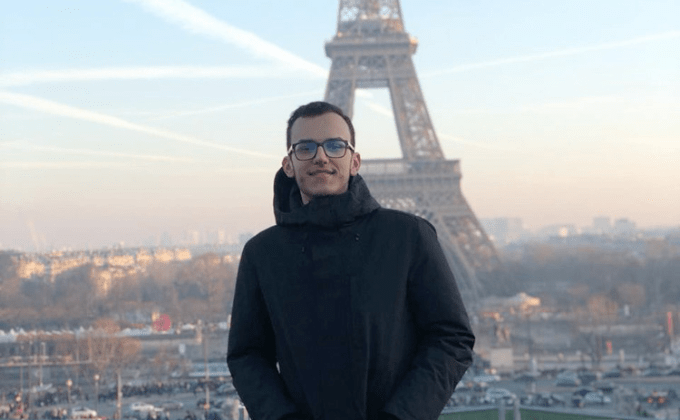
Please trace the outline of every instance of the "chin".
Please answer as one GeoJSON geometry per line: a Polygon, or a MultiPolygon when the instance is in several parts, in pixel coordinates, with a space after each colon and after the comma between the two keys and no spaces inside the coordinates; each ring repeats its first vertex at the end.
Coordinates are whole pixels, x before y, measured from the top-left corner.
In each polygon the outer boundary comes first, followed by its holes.
{"type": "Polygon", "coordinates": [[[308,197],[315,198],[327,197],[337,195],[339,195],[347,191],[346,189],[320,189],[322,190],[307,191],[306,194],[308,197]]]}
{"type": "Polygon", "coordinates": [[[339,194],[325,193],[319,193],[321,194],[317,194],[311,195],[311,198],[314,199],[329,197],[331,197],[339,194]]]}

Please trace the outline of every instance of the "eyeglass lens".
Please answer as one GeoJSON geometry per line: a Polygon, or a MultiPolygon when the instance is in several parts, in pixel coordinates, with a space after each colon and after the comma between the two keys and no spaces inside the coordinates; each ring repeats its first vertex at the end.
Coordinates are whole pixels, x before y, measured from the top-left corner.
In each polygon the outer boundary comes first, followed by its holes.
{"type": "Polygon", "coordinates": [[[321,145],[324,149],[325,154],[329,157],[334,158],[339,158],[345,155],[347,147],[347,143],[339,139],[329,139],[320,144],[312,141],[307,141],[298,143],[293,147],[297,158],[300,160],[308,160],[313,158],[316,156],[319,145],[321,145]]]}

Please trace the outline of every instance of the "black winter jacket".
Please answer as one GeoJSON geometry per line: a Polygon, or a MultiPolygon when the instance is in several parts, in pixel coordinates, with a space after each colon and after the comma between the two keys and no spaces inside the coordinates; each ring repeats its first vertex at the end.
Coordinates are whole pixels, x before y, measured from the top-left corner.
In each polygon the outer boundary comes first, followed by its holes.
{"type": "Polygon", "coordinates": [[[348,192],[340,195],[316,198],[303,207],[296,183],[279,171],[275,180],[275,213],[277,225],[262,232],[250,240],[244,248],[238,272],[229,338],[227,359],[235,387],[254,420],[278,420],[284,417],[309,420],[375,420],[395,416],[402,420],[436,419],[471,361],[474,339],[460,295],[433,228],[427,221],[413,215],[380,207],[370,194],[360,175],[351,178],[348,192]]]}

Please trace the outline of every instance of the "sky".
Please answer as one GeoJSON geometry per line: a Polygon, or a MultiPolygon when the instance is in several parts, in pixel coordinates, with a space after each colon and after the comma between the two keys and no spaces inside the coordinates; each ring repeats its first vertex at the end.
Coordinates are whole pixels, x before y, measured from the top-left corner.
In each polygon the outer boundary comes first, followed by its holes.
{"type": "MultiPolygon", "coordinates": [[[[115,244],[150,245],[166,234],[178,243],[190,232],[222,232],[228,241],[273,225],[273,178],[285,153],[285,121],[297,106],[323,97],[330,62],[323,47],[336,33],[338,2],[276,2],[261,0],[31,0],[3,2],[0,18],[0,249],[35,250],[96,248],[115,244]]],[[[447,159],[461,159],[463,193],[478,218],[520,217],[529,230],[563,222],[589,227],[594,217],[628,218],[643,228],[680,224],[680,0],[600,0],[538,1],[401,0],[405,30],[420,41],[413,60],[433,124],[447,159]]],[[[354,114],[358,150],[364,159],[402,157],[387,89],[370,89],[358,94],[354,114]]]]}

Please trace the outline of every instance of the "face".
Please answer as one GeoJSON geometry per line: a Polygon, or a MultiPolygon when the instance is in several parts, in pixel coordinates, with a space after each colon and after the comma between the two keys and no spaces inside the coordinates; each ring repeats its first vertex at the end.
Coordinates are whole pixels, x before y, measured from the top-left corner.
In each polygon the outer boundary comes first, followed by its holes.
{"type": "MultiPolygon", "coordinates": [[[[296,158],[294,152],[284,158],[282,163],[283,169],[287,176],[295,179],[300,190],[303,204],[307,204],[312,199],[319,196],[336,195],[346,192],[348,187],[349,177],[357,174],[360,167],[360,155],[348,150],[343,158],[329,158],[322,147],[318,147],[316,156],[312,159],[307,161],[301,161],[296,158]]],[[[320,143],[330,138],[341,138],[349,143],[351,134],[347,125],[342,117],[332,112],[329,112],[315,117],[299,118],[294,122],[291,128],[291,145],[295,144],[305,140],[312,140],[320,143]]]]}

